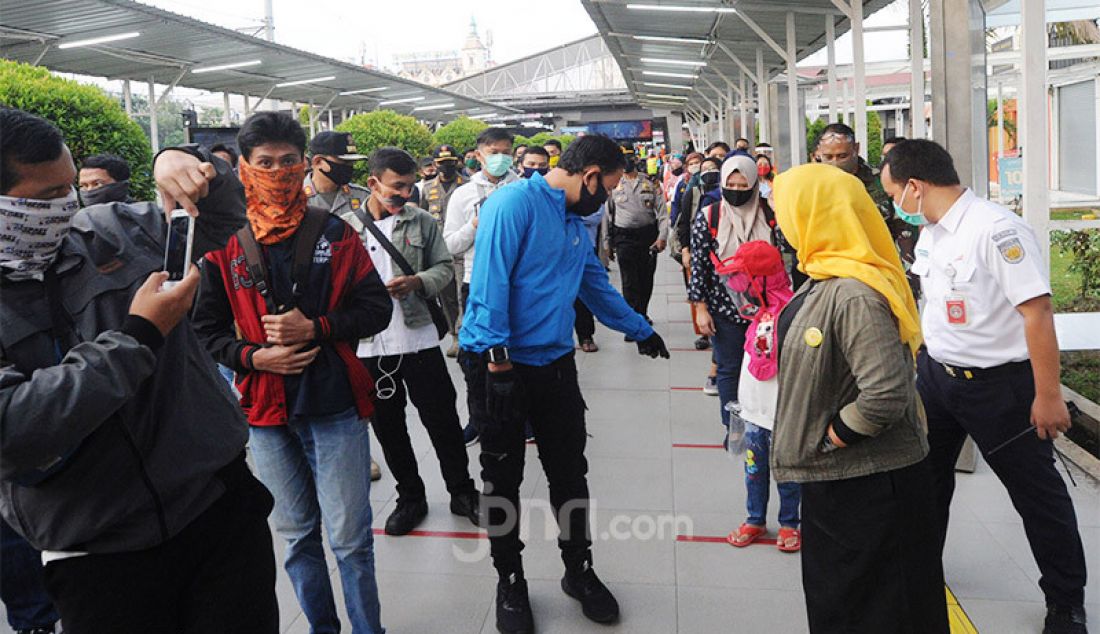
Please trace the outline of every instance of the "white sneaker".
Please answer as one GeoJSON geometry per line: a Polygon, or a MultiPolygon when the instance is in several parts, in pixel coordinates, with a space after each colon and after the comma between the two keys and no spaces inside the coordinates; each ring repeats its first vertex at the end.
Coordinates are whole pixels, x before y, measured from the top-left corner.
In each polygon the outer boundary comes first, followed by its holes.
{"type": "Polygon", "coordinates": [[[704,384],[703,389],[703,393],[709,395],[713,396],[717,396],[719,394],[716,381],[716,377],[712,376],[708,376],[704,384]]]}

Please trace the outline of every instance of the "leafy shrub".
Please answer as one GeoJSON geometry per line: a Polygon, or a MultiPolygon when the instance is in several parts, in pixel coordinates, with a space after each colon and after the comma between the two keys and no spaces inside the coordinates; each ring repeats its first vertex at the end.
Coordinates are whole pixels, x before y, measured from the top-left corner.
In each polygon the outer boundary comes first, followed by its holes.
{"type": "MultiPolygon", "coordinates": [[[[381,147],[394,146],[406,150],[415,157],[427,156],[432,144],[432,136],[427,127],[420,123],[413,117],[399,114],[391,110],[377,110],[370,112],[356,115],[337,125],[336,130],[350,133],[355,141],[359,153],[368,154],[381,147]]],[[[365,184],[368,173],[368,167],[365,162],[358,162],[355,168],[353,179],[356,183],[365,184]]]]}
{"type": "Polygon", "coordinates": [[[438,129],[433,136],[433,144],[436,146],[445,144],[453,146],[459,153],[474,146],[480,133],[489,127],[485,122],[463,116],[452,121],[438,129]]]}
{"type": "Polygon", "coordinates": [[[152,153],[149,141],[139,125],[129,119],[121,106],[99,88],[54,76],[47,69],[0,59],[0,104],[20,109],[40,116],[54,123],[62,132],[77,164],[88,156],[105,152],[115,154],[125,159],[131,167],[131,192],[136,200],[153,200],[154,189],[151,170],[152,153]]]}

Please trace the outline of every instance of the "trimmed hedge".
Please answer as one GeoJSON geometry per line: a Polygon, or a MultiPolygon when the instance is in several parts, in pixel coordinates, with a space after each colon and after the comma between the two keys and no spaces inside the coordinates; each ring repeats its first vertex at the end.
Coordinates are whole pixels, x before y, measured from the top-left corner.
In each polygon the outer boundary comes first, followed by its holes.
{"type": "Polygon", "coordinates": [[[125,159],[131,167],[131,193],[136,200],[153,200],[154,188],[151,172],[152,155],[150,142],[139,125],[129,119],[120,104],[98,88],[54,76],[47,69],[0,59],[0,104],[20,109],[40,116],[54,123],[62,132],[74,158],[78,165],[85,157],[106,152],[115,154],[125,159]]]}
{"type": "MultiPolygon", "coordinates": [[[[355,141],[359,153],[368,154],[381,147],[394,146],[406,150],[415,157],[427,156],[432,144],[432,133],[413,117],[399,114],[391,110],[378,110],[353,116],[336,127],[337,131],[350,133],[355,141]]],[[[358,162],[355,168],[353,180],[364,185],[369,172],[366,162],[358,162]]]]}
{"type": "Polygon", "coordinates": [[[459,153],[475,146],[478,136],[489,127],[485,122],[465,116],[461,116],[438,129],[433,136],[433,142],[436,147],[444,144],[453,146],[459,153]]]}

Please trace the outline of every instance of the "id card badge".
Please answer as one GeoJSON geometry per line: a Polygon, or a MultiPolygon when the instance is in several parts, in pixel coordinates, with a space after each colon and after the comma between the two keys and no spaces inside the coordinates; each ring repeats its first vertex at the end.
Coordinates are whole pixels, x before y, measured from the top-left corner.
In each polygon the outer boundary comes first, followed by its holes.
{"type": "Polygon", "coordinates": [[[969,323],[968,304],[966,299],[963,295],[957,294],[950,294],[945,298],[947,320],[949,325],[956,326],[965,326],[969,323]]]}

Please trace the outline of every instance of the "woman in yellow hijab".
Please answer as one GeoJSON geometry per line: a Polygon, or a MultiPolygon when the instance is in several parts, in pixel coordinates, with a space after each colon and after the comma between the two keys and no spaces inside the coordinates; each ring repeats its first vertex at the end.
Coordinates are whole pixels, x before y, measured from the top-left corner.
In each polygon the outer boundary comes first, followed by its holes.
{"type": "Polygon", "coordinates": [[[922,409],[915,388],[914,355],[921,342],[917,311],[897,253],[881,216],[858,178],[830,165],[816,164],[794,168],[775,178],[773,196],[778,225],[799,256],[800,267],[809,277],[778,318],[779,364],[779,399],[773,440],[772,471],[778,482],[802,482],[803,528],[802,570],[810,632],[933,634],[949,632],[939,543],[934,524],[931,480],[925,460],[928,449],[922,409]]]}

